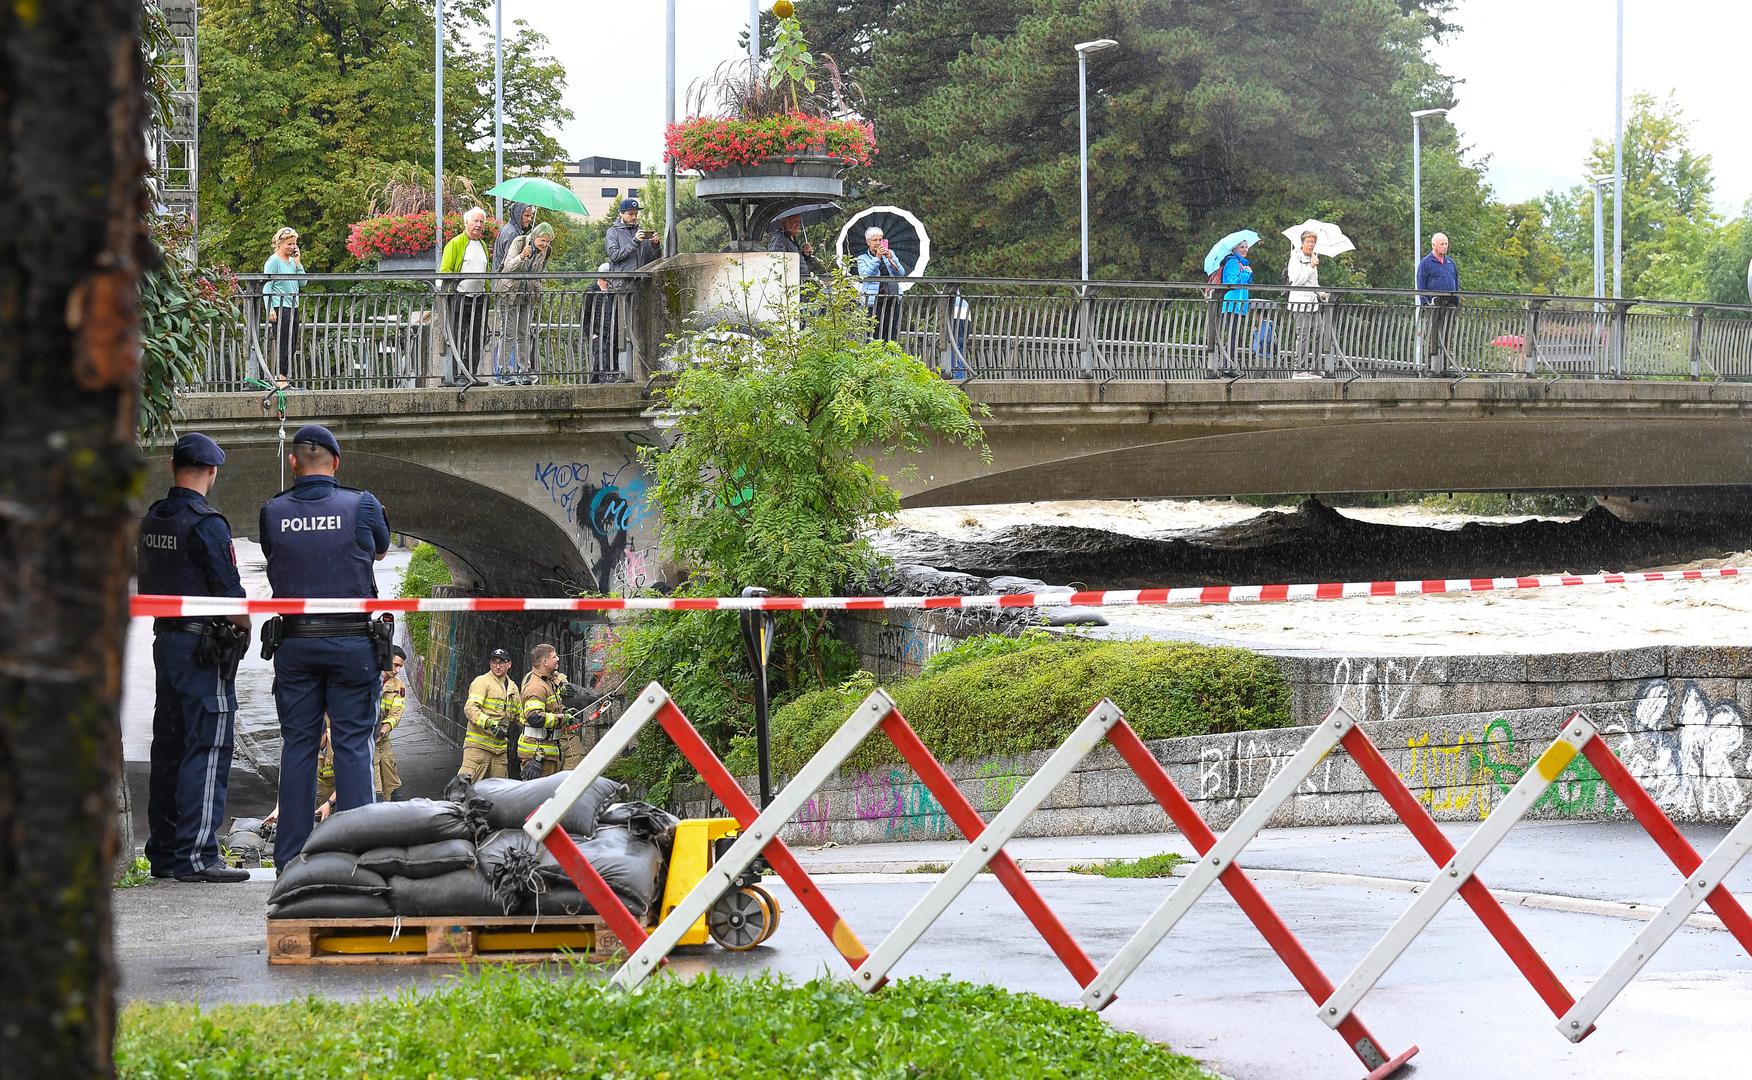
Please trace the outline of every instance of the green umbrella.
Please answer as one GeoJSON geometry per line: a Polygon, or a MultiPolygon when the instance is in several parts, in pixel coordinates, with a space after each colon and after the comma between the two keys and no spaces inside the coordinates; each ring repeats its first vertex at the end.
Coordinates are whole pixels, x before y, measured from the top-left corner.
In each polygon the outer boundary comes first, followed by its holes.
{"type": "Polygon", "coordinates": [[[543,178],[524,176],[509,179],[487,190],[485,194],[542,208],[587,216],[587,212],[578,198],[568,187],[543,178]]]}

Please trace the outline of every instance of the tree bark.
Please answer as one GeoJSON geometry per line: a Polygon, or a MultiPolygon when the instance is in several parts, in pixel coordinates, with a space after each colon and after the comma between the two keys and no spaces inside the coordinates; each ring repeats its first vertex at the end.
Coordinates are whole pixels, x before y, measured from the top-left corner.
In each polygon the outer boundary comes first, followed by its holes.
{"type": "Polygon", "coordinates": [[[140,0],[18,0],[0,5],[0,191],[7,194],[8,219],[0,234],[0,578],[0,1074],[37,1077],[112,1076],[115,1011],[110,888],[117,839],[112,795],[120,775],[119,700],[134,513],[143,473],[135,444],[139,273],[143,255],[144,108],[140,53],[140,0]]]}

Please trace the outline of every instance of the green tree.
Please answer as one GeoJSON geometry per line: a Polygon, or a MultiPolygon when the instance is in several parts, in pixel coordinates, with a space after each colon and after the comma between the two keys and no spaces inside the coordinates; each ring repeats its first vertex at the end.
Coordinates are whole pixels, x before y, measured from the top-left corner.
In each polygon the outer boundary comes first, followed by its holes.
{"type": "MultiPolygon", "coordinates": [[[[433,2],[424,0],[206,0],[201,10],[201,225],[204,250],[244,270],[259,270],[274,230],[285,224],[300,230],[306,266],[314,272],[344,270],[353,264],[344,247],[349,224],[364,215],[372,186],[397,169],[431,168],[433,149],[433,2]]],[[[445,112],[445,172],[472,177],[484,189],[492,170],[492,45],[486,0],[451,0],[446,5],[445,112]]],[[[559,104],[566,78],[562,64],[548,55],[546,38],[518,20],[505,43],[505,134],[507,163],[542,167],[563,155],[551,132],[572,114],[559,104]]]]}
{"type": "MultiPolygon", "coordinates": [[[[1449,3],[1293,0],[1274,4],[1215,4],[1193,0],[992,0],[894,5],[865,0],[800,0],[800,15],[819,49],[835,55],[863,92],[864,111],[876,125],[881,151],[873,180],[884,186],[883,200],[910,206],[925,215],[948,272],[1065,276],[1076,264],[1078,244],[1077,68],[1069,42],[1109,36],[1121,47],[1090,57],[1092,271],[1103,277],[1203,278],[1200,260],[1216,237],[1249,226],[1268,236],[1256,276],[1267,281],[1280,270],[1289,244],[1271,234],[1314,213],[1366,234],[1356,255],[1340,261],[1358,283],[1403,284],[1410,274],[1410,159],[1406,111],[1450,97],[1451,85],[1423,56],[1449,3]]],[[[1426,131],[1426,196],[1478,214],[1477,252],[1494,252],[1508,225],[1444,123],[1426,131]]],[[[1508,262],[1484,277],[1508,279],[1508,262]]]]}
{"type": "MultiPolygon", "coordinates": [[[[825,291],[807,290],[810,319],[798,320],[794,309],[761,339],[722,329],[682,340],[691,361],[662,394],[662,405],[676,418],[671,449],[641,451],[654,476],[647,499],[660,514],[666,552],[693,573],[682,591],[711,597],[758,584],[781,596],[834,595],[880,563],[866,536],[900,508],[897,490],[871,459],[902,468],[935,439],[963,446],[984,446],[972,404],[961,391],[891,343],[868,340],[868,319],[844,278],[825,291]]],[[[630,630],[621,643],[621,662],[641,680],[661,679],[712,743],[722,749],[749,724],[750,681],[735,619],[715,613],[659,613],[630,630]]],[[[829,685],[844,677],[852,663],[849,650],[835,640],[824,613],[782,614],[772,668],[775,694],[829,685]]],[[[679,765],[661,740],[641,740],[639,777],[662,788],[679,765]]]]}
{"type": "Polygon", "coordinates": [[[1747,228],[1747,220],[1752,217],[1752,201],[1742,208],[1740,217],[1724,224],[1706,258],[1703,273],[1703,299],[1713,303],[1732,304],[1745,304],[1749,303],[1748,288],[1748,268],[1752,263],[1752,228],[1747,228]]]}

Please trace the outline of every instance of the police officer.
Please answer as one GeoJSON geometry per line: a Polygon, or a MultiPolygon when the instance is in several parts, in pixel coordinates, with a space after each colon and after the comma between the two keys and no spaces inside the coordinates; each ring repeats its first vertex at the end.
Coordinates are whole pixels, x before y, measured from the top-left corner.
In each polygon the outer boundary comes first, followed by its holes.
{"type": "MultiPolygon", "coordinates": [[[[234,736],[236,659],[242,650],[216,648],[230,633],[241,633],[240,646],[247,643],[250,619],[242,614],[225,618],[159,618],[154,621],[153,657],[157,676],[148,790],[149,837],[144,850],[154,877],[191,882],[235,882],[248,880],[248,872],[227,867],[218,855],[217,830],[224,822],[234,736]]],[[[173,484],[167,495],[149,508],[141,524],[138,548],[138,589],[143,594],[244,597],[228,523],[206,500],[226,455],[210,437],[191,432],[177,439],[171,459],[173,484]]]]}
{"type": "MultiPolygon", "coordinates": [[[[275,660],[274,694],[282,731],[279,806],[307,807],[315,804],[317,759],[325,708],[330,720],[337,811],[344,811],[373,802],[374,765],[372,757],[380,676],[369,620],[364,614],[288,616],[264,629],[264,641],[280,637],[275,660]]],[[[312,423],[296,431],[288,458],[296,484],[266,502],[260,514],[260,536],[273,597],[373,598],[377,595],[372,563],[388,553],[389,534],[385,512],[373,494],[338,485],[334,477],[341,459],[338,441],[326,427],[312,423]]],[[[275,866],[284,867],[301,852],[313,825],[308,814],[295,813],[282,816],[275,838],[275,866]]]]}

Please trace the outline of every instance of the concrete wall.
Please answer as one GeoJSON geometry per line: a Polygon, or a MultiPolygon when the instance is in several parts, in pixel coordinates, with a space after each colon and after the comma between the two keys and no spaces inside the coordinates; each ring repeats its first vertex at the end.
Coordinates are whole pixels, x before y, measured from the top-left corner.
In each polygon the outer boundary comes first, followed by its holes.
{"type": "MultiPolygon", "coordinates": [[[[1655,648],[1630,652],[1549,656],[1288,661],[1296,674],[1329,675],[1297,683],[1298,717],[1324,715],[1336,693],[1365,720],[1364,729],[1407,784],[1440,821],[1481,820],[1578,709],[1602,729],[1609,745],[1670,816],[1679,821],[1734,822],[1752,806],[1752,649],[1655,648]],[[1455,711],[1451,703],[1468,699],[1484,706],[1455,711]],[[1334,684],[1333,672],[1357,677],[1334,684]]],[[[784,835],[800,844],[951,838],[957,835],[941,808],[909,768],[897,765],[841,772],[814,797],[784,835]]],[[[1157,741],[1150,749],[1211,825],[1224,828],[1282,767],[1310,733],[1308,727],[1157,741]]],[[[1102,746],[1055,791],[1024,827],[1022,836],[1162,831],[1167,819],[1112,749],[1102,746]]],[[[1346,754],[1331,754],[1272,821],[1279,826],[1393,821],[1394,815],[1346,754]]],[[[970,801],[988,820],[1044,761],[1049,751],[952,763],[948,769],[970,801]]],[[[1596,820],[1629,815],[1585,759],[1576,758],[1537,805],[1533,818],[1596,820]]],[[[702,787],[677,791],[685,814],[717,812],[702,787]]]]}

